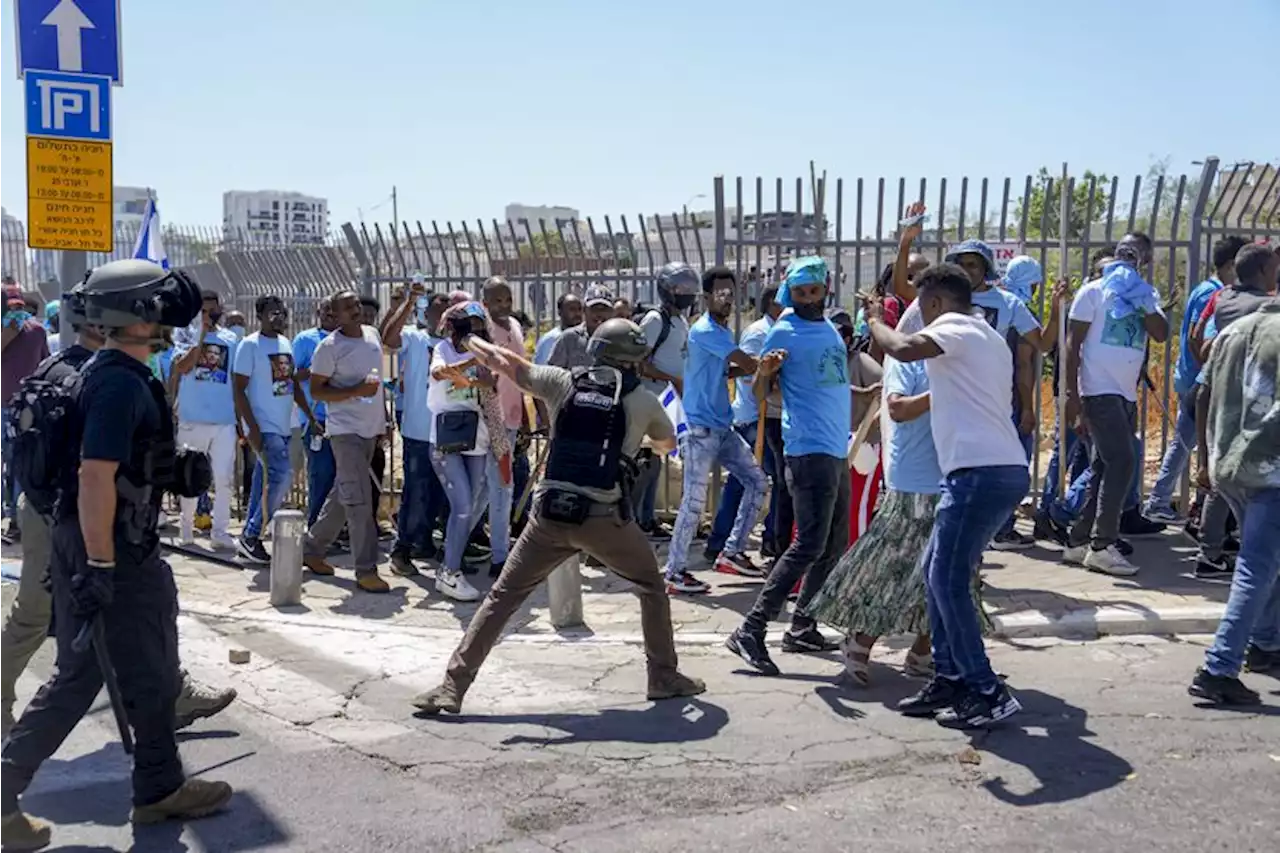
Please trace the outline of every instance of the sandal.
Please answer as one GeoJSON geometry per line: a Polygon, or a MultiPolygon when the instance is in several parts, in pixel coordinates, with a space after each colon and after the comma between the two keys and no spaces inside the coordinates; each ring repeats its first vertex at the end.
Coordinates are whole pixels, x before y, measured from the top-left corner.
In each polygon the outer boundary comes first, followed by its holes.
{"type": "Polygon", "coordinates": [[[910,677],[923,678],[932,678],[935,674],[935,668],[932,656],[929,652],[921,655],[909,650],[903,668],[904,674],[910,677]]]}
{"type": "Polygon", "coordinates": [[[859,644],[854,635],[848,635],[840,644],[840,650],[845,669],[845,673],[855,686],[866,687],[870,683],[869,667],[871,647],[859,644]]]}

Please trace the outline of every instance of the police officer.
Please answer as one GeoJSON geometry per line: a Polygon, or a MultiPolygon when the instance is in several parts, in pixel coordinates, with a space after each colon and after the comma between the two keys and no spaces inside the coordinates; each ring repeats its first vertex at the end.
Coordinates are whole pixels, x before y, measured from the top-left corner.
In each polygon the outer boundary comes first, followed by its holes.
{"type": "Polygon", "coordinates": [[[209,461],[197,454],[174,452],[174,422],[161,385],[147,367],[148,356],[170,347],[173,327],[185,327],[201,310],[200,290],[187,276],[142,260],[120,260],[97,268],[83,286],[86,320],[107,330],[105,346],[84,365],[72,400],[80,439],[78,458],[53,460],[64,479],[52,526],[51,570],[57,659],[54,677],[39,690],[4,744],[1,772],[3,848],[34,851],[49,843],[50,827],[21,813],[17,800],[45,759],[52,755],[87,711],[103,684],[96,639],[84,644],[85,637],[102,638],[135,740],[132,820],[138,824],[205,816],[223,807],[233,794],[227,783],[185,778],[174,733],[174,704],[179,692],[176,589],[170,568],[159,556],[158,515],[163,490],[194,497],[210,485],[209,461]]]}
{"type": "Polygon", "coordinates": [[[672,425],[656,396],[642,387],[637,369],[649,350],[642,330],[629,319],[615,318],[601,323],[588,342],[593,367],[573,369],[533,365],[521,356],[471,336],[463,343],[481,364],[510,376],[524,391],[545,401],[553,422],[546,474],[535,491],[531,519],[514,546],[501,573],[468,626],[467,633],[451,658],[443,684],[414,698],[413,704],[427,714],[458,713],[465,693],[511,616],[558,565],[581,550],[637,587],[648,670],[648,699],[655,700],[696,695],[706,690],[703,681],[680,674],[677,668],[669,605],[653,549],[632,516],[629,497],[635,457],[646,434],[658,452],[669,452],[676,446],[672,425]]]}

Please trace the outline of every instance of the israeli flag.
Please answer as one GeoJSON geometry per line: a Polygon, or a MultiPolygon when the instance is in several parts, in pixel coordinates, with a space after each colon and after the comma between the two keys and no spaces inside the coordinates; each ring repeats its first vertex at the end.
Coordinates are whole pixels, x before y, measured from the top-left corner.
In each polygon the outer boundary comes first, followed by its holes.
{"type": "Polygon", "coordinates": [[[167,271],[171,268],[163,246],[160,221],[154,198],[149,198],[144,213],[140,229],[138,233],[132,257],[136,259],[148,260],[158,264],[167,271]]]}
{"type": "MultiPolygon", "coordinates": [[[[675,430],[677,440],[687,432],[689,428],[680,398],[672,384],[668,383],[659,396],[660,401],[675,430]]],[[[669,455],[674,456],[678,455],[678,451],[673,450],[669,455]]]]}

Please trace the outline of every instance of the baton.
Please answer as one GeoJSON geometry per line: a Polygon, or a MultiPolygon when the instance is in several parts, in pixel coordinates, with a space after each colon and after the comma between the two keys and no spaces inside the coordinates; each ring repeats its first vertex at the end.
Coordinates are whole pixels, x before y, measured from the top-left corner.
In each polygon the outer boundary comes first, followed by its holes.
{"type": "Polygon", "coordinates": [[[134,745],[118,684],[116,673],[109,656],[103,615],[99,611],[90,621],[86,621],[72,643],[72,651],[82,655],[92,643],[96,658],[120,735],[122,746],[126,754],[130,755],[134,754],[134,745]]]}
{"type": "Polygon", "coordinates": [[[765,444],[765,421],[766,417],[767,403],[765,399],[761,399],[758,404],[758,414],[757,427],[754,448],[754,454],[756,463],[762,467],[765,444]]]}
{"type": "Polygon", "coordinates": [[[523,513],[538,479],[539,473],[549,451],[550,442],[549,438],[538,451],[538,455],[527,482],[515,507],[514,518],[519,518],[523,513]]]}

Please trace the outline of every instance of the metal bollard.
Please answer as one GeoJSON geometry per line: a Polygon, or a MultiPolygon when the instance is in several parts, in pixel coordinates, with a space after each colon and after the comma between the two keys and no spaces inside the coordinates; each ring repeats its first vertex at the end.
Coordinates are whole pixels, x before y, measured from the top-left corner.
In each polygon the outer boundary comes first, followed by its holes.
{"type": "Polygon", "coordinates": [[[296,510],[278,510],[272,520],[272,557],[270,569],[270,603],[277,607],[300,604],[303,566],[303,542],[307,528],[306,516],[301,512],[296,510]]]}
{"type": "Polygon", "coordinates": [[[553,626],[558,629],[580,626],[584,624],[582,589],[582,581],[580,569],[580,554],[575,554],[556,567],[547,579],[551,621],[553,626]]]}

